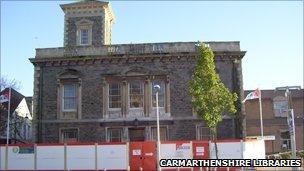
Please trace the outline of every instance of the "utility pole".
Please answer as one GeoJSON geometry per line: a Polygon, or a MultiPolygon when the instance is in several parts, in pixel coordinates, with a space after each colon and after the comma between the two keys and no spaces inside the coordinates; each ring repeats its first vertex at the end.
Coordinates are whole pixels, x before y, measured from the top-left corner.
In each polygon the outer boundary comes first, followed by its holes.
{"type": "Polygon", "coordinates": [[[285,90],[285,97],[286,97],[288,101],[287,118],[288,129],[290,134],[291,142],[292,158],[295,159],[296,159],[296,151],[295,130],[294,112],[292,103],[292,99],[290,90],[299,90],[302,88],[299,86],[287,86],[285,87],[278,87],[277,86],[276,91],[281,90],[285,90]]]}

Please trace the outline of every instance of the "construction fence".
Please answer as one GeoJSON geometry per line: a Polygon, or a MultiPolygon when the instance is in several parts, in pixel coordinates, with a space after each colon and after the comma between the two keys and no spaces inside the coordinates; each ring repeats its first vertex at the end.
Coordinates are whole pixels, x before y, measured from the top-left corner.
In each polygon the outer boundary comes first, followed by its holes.
{"type": "MultiPolygon", "coordinates": [[[[157,143],[154,141],[146,141],[144,142],[133,142],[81,144],[82,143],[72,144],[22,144],[4,145],[0,146],[0,170],[108,170],[156,170],[158,166],[157,159],[157,143]]],[[[214,142],[208,141],[167,141],[161,142],[160,155],[160,159],[215,159],[215,146],[214,142]]],[[[265,159],[265,146],[263,140],[244,140],[234,139],[232,140],[222,140],[217,141],[218,155],[220,159],[265,159]]],[[[205,168],[162,168],[162,170],[205,170],[205,168]]]]}

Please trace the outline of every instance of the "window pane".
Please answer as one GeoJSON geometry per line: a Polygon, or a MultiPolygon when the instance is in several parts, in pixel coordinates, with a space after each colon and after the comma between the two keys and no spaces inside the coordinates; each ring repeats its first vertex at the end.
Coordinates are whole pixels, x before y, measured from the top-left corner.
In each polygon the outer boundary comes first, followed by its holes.
{"type": "Polygon", "coordinates": [[[153,107],[156,107],[156,90],[154,88],[155,85],[159,85],[160,87],[160,89],[158,93],[158,103],[159,107],[164,107],[165,105],[165,85],[164,81],[154,80],[152,83],[152,103],[153,107]]]}
{"type": "Polygon", "coordinates": [[[210,128],[206,127],[200,127],[200,140],[210,140],[211,137],[210,132],[210,128]]]}
{"type": "Polygon", "coordinates": [[[121,142],[122,138],[121,139],[122,135],[122,129],[116,128],[114,129],[108,129],[108,138],[110,142],[121,142]]]}
{"type": "Polygon", "coordinates": [[[282,147],[282,148],[291,149],[291,142],[290,135],[289,131],[282,131],[281,133],[282,147]]]}
{"type": "Polygon", "coordinates": [[[121,88],[120,84],[116,83],[114,83],[109,85],[109,108],[121,108],[121,90],[120,90],[121,88]]]}
{"type": "MultiPolygon", "coordinates": [[[[160,140],[162,141],[166,141],[167,139],[167,128],[165,127],[160,127],[160,140]]],[[[152,136],[151,134],[152,140],[158,141],[157,140],[157,129],[156,127],[152,127],[151,130],[152,136]]]]}
{"type": "Polygon", "coordinates": [[[88,29],[81,29],[81,44],[88,44],[88,29]]]}
{"type": "Polygon", "coordinates": [[[64,85],[64,97],[75,97],[76,95],[76,86],[73,84],[69,85],[64,85]]]}
{"type": "Polygon", "coordinates": [[[285,132],[281,132],[281,138],[284,139],[290,139],[290,136],[289,131],[283,131],[285,132]]]}
{"type": "Polygon", "coordinates": [[[120,95],[120,84],[116,83],[112,84],[110,84],[109,87],[109,94],[112,95],[120,95]]]}
{"type": "Polygon", "coordinates": [[[77,142],[78,140],[78,129],[64,129],[66,130],[62,130],[62,138],[63,142],[77,142]]]}
{"type": "Polygon", "coordinates": [[[64,85],[63,100],[63,106],[65,110],[72,110],[76,109],[76,85],[72,84],[68,85],[64,85]]]}
{"type": "Polygon", "coordinates": [[[130,108],[138,108],[143,107],[143,86],[141,82],[137,81],[133,82],[131,82],[130,85],[130,108]]]}

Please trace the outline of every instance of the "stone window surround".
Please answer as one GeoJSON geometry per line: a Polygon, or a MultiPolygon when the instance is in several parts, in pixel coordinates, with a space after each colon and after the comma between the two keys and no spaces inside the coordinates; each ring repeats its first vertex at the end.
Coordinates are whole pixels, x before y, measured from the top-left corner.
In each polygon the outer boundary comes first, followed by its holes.
{"type": "MultiPolygon", "coordinates": [[[[70,119],[63,116],[64,113],[69,113],[74,112],[76,113],[76,117],[77,119],[81,119],[81,79],[59,79],[58,82],[57,91],[58,91],[57,95],[58,93],[58,118],[63,119],[70,119]],[[64,84],[75,84],[76,86],[76,112],[75,110],[71,111],[69,110],[67,111],[63,109],[63,94],[64,84]]],[[[69,118],[71,119],[75,119],[76,118],[69,118]]]]}
{"type": "Polygon", "coordinates": [[[81,119],[82,115],[81,117],[82,105],[81,106],[82,99],[82,81],[79,74],[81,74],[77,71],[72,69],[67,69],[65,70],[57,76],[57,119],[81,119]],[[76,106],[77,111],[64,111],[63,108],[63,85],[65,84],[75,84],[76,86],[76,99],[77,97],[76,106]],[[64,113],[69,113],[73,112],[75,113],[75,117],[73,118],[68,118],[64,117],[64,113]]]}
{"type": "Polygon", "coordinates": [[[152,80],[163,80],[165,83],[165,107],[163,107],[164,112],[170,114],[170,85],[169,78],[170,77],[162,75],[164,76],[123,76],[125,77],[117,76],[103,76],[102,78],[103,90],[103,95],[102,99],[103,105],[103,118],[109,118],[109,111],[112,111],[109,107],[109,100],[108,96],[109,90],[109,84],[111,83],[115,83],[120,82],[121,84],[121,104],[122,108],[119,110],[121,111],[120,116],[126,118],[128,113],[129,113],[130,108],[129,95],[129,82],[135,80],[139,80],[143,82],[144,86],[144,100],[143,104],[144,104],[143,108],[139,108],[143,110],[144,114],[145,115],[141,117],[149,117],[152,111],[156,107],[152,107],[152,80]]]}
{"type": "Polygon", "coordinates": [[[84,46],[92,45],[92,30],[93,22],[89,20],[85,19],[83,19],[81,20],[77,22],[76,21],[77,32],[76,30],[77,45],[84,46]],[[81,44],[81,30],[84,30],[82,29],[87,29],[88,31],[88,44],[81,44]]]}
{"type": "Polygon", "coordinates": [[[64,143],[63,138],[63,134],[62,136],[63,131],[68,130],[77,130],[77,141],[79,141],[79,128],[77,127],[61,127],[63,128],[59,128],[59,143],[64,143]]]}

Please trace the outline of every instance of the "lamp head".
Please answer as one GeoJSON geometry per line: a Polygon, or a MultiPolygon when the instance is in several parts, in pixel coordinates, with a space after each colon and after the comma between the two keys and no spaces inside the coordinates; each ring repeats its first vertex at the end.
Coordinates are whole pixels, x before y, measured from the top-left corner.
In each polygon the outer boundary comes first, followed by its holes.
{"type": "Polygon", "coordinates": [[[155,84],[153,88],[157,91],[161,90],[160,89],[160,86],[156,84],[156,86],[155,84]]]}

